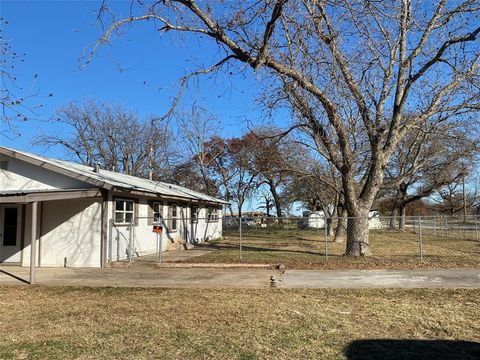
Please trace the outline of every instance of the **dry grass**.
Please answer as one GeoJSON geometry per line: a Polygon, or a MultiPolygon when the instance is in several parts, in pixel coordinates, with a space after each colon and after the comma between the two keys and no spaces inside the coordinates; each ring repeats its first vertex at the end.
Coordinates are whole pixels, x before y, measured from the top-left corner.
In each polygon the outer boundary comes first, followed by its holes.
{"type": "Polygon", "coordinates": [[[440,343],[440,347],[426,347],[424,342],[405,343],[406,339],[425,340],[458,340],[479,341],[480,290],[390,290],[216,290],[182,289],[64,288],[60,287],[0,287],[0,318],[2,333],[0,340],[0,358],[5,359],[117,359],[121,358],[210,359],[344,359],[346,346],[356,346],[358,340],[373,339],[357,349],[361,358],[385,358],[395,350],[396,358],[413,352],[417,358],[448,358],[449,351],[453,351],[453,358],[474,359],[479,344],[440,343]],[[401,339],[400,348],[378,339],[401,339]]]}
{"type": "MultiPolygon", "coordinates": [[[[420,261],[420,250],[419,235],[412,232],[378,231],[372,231],[370,235],[370,242],[374,256],[366,258],[348,258],[343,256],[345,249],[345,244],[334,243],[332,238],[328,238],[326,248],[323,234],[318,230],[280,229],[276,230],[264,229],[247,230],[242,239],[242,261],[248,263],[283,263],[289,268],[312,269],[381,269],[424,268],[478,268],[480,261],[480,242],[473,240],[465,240],[458,237],[446,237],[438,235],[428,234],[423,235],[423,261],[420,261]]],[[[206,246],[217,250],[203,256],[192,258],[189,262],[221,262],[232,263],[239,262],[239,238],[237,233],[229,234],[227,231],[225,238],[209,242],[206,246]]]]}

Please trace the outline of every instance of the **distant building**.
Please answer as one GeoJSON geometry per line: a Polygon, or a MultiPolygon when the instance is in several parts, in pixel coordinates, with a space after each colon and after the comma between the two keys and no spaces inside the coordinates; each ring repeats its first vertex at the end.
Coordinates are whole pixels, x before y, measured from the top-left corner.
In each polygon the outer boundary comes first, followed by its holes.
{"type": "MultiPolygon", "coordinates": [[[[259,211],[246,211],[248,212],[243,212],[241,213],[242,217],[251,218],[267,217],[267,215],[265,212],[259,211]]],[[[237,212],[232,214],[233,217],[238,217],[239,215],[239,213],[237,212]]]]}
{"type": "MultiPolygon", "coordinates": [[[[308,218],[305,225],[309,228],[315,228],[319,229],[324,228],[325,224],[325,217],[323,211],[304,211],[302,215],[304,218],[308,218]]],[[[369,229],[378,229],[382,228],[382,224],[380,218],[379,212],[375,210],[369,211],[369,229]]]]}

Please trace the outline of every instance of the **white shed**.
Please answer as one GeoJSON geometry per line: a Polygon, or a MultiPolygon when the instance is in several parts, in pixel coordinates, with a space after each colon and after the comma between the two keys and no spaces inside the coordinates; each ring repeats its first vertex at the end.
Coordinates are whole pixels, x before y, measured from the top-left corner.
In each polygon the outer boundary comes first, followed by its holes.
{"type": "MultiPolygon", "coordinates": [[[[325,225],[324,211],[315,211],[313,212],[309,211],[305,211],[303,214],[304,217],[308,218],[307,223],[308,228],[322,229],[325,225]]],[[[382,228],[382,225],[379,213],[378,211],[369,211],[369,229],[378,229],[382,228]]]]}

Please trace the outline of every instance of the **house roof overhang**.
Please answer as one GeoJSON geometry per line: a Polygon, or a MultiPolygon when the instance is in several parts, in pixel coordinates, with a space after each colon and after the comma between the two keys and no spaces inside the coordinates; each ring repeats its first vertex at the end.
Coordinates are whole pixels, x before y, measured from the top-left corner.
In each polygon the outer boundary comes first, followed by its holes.
{"type": "MultiPolygon", "coordinates": [[[[129,184],[119,176],[126,176],[123,174],[117,174],[113,172],[103,171],[94,175],[77,168],[60,163],[56,160],[52,159],[43,158],[37,155],[24,153],[0,146],[0,153],[60,174],[79,180],[96,187],[118,192],[145,197],[192,203],[223,205],[228,205],[229,202],[189,190],[189,189],[169,184],[161,183],[155,184],[155,189],[150,189],[146,187],[139,186],[135,183],[129,184]]],[[[143,182],[148,180],[141,179],[143,182]]],[[[19,189],[18,193],[23,192],[19,189]]],[[[2,199],[0,196],[0,203],[2,199]]],[[[19,196],[25,196],[20,194],[19,196]]]]}
{"type": "Polygon", "coordinates": [[[5,148],[0,148],[0,154],[4,154],[16,159],[18,159],[33,165],[73,178],[77,179],[86,183],[103,188],[107,189],[111,189],[113,187],[111,185],[106,183],[106,182],[94,179],[89,176],[81,174],[78,172],[63,168],[59,166],[24,154],[20,152],[5,148]]]}
{"type": "Polygon", "coordinates": [[[61,200],[83,198],[88,198],[101,197],[102,195],[101,189],[96,188],[92,189],[62,189],[40,190],[26,190],[4,191],[0,192],[0,204],[5,204],[12,203],[21,204],[39,201],[46,201],[61,200]]]}
{"type": "Polygon", "coordinates": [[[137,190],[126,189],[124,188],[114,187],[112,191],[114,196],[117,195],[129,195],[139,197],[143,197],[148,198],[154,200],[154,199],[170,201],[175,202],[175,201],[179,202],[195,204],[208,204],[217,206],[222,205],[230,204],[227,202],[211,201],[204,199],[197,199],[186,197],[177,196],[160,194],[156,193],[148,192],[137,190]]]}

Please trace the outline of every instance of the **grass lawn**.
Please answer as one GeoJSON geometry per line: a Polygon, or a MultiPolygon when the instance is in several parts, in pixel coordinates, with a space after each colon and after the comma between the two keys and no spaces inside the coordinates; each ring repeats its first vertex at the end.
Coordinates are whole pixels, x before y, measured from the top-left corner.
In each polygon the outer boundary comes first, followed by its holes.
{"type": "MultiPolygon", "coordinates": [[[[373,230],[370,234],[370,240],[373,256],[366,258],[356,258],[344,257],[345,243],[335,243],[331,237],[327,238],[327,243],[325,248],[325,239],[322,229],[312,230],[302,230],[293,228],[277,229],[267,229],[256,228],[245,230],[242,239],[242,261],[248,263],[284,263],[288,268],[313,269],[367,269],[424,268],[478,268],[480,264],[480,242],[470,239],[465,240],[459,237],[448,237],[428,233],[423,235],[423,261],[420,261],[420,251],[419,234],[408,232],[373,230]]],[[[208,242],[205,246],[217,250],[202,256],[193,258],[188,261],[205,263],[216,262],[234,263],[239,262],[239,245],[240,241],[237,230],[231,232],[225,231],[224,238],[208,242]]]]}
{"type": "Polygon", "coordinates": [[[0,339],[0,359],[117,359],[122,358],[205,359],[346,359],[345,350],[349,347],[350,359],[358,358],[371,359],[398,358],[403,355],[413,358],[446,358],[453,353],[453,358],[472,359],[478,356],[480,327],[480,291],[463,289],[455,290],[420,289],[416,290],[279,290],[131,289],[121,288],[13,287],[0,287],[0,325],[3,333],[0,339]],[[460,339],[471,343],[459,343],[460,339]]]}

